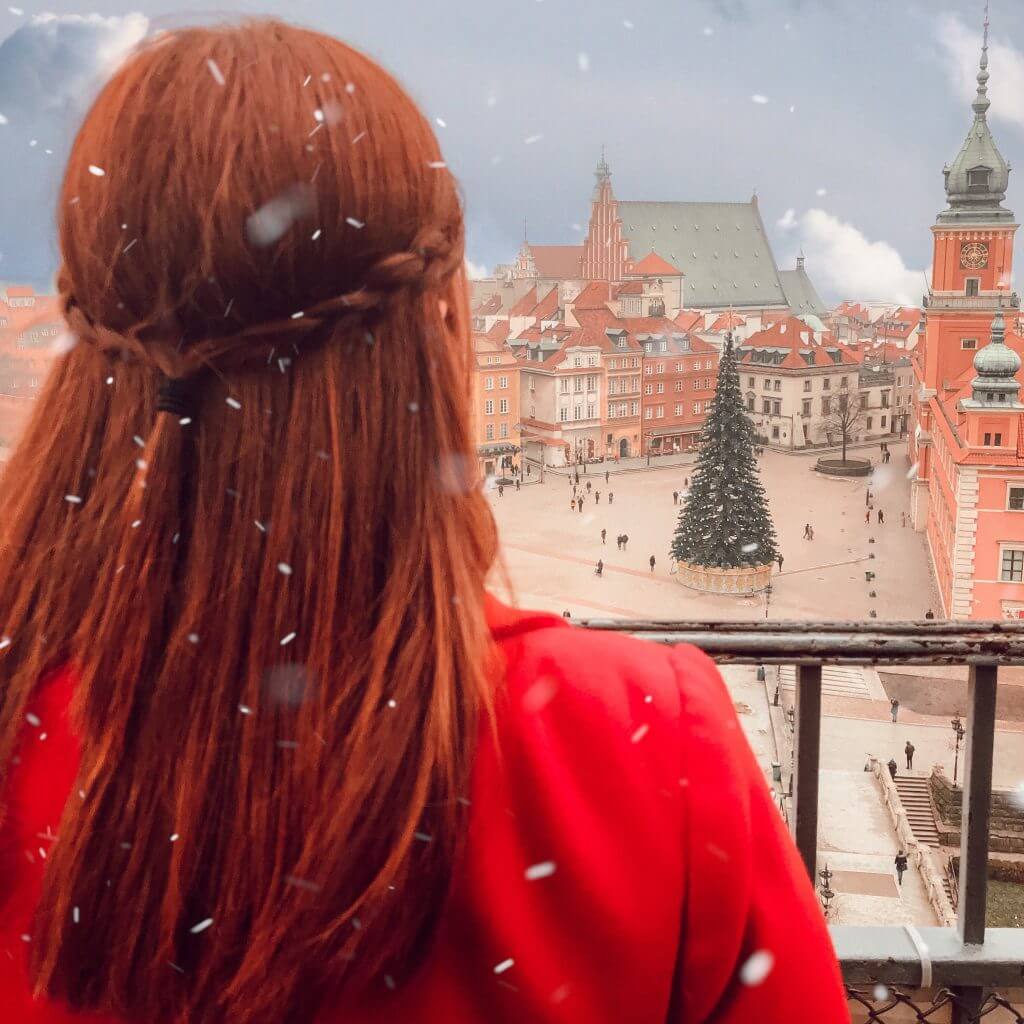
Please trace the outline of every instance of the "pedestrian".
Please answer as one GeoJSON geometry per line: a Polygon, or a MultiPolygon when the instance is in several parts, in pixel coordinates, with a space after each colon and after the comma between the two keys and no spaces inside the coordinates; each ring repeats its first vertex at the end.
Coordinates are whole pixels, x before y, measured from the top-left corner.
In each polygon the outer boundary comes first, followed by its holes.
{"type": "Polygon", "coordinates": [[[504,488],[503,484],[499,484],[498,487],[498,494],[499,498],[503,496],[504,488]]]}
{"type": "Polygon", "coordinates": [[[812,541],[814,540],[814,532],[813,527],[809,527],[809,534],[808,539],[812,541]]]}
{"type": "Polygon", "coordinates": [[[655,568],[656,562],[655,556],[651,555],[649,559],[650,570],[653,574],[655,568]]]}
{"type": "Polygon", "coordinates": [[[673,504],[678,506],[679,492],[674,490],[672,495],[673,499],[673,504]]]}
{"type": "Polygon", "coordinates": [[[599,559],[596,566],[595,572],[600,578],[603,574],[603,561],[599,559]]]}
{"type": "Polygon", "coordinates": [[[764,682],[766,678],[766,673],[764,665],[758,665],[756,673],[756,677],[758,682],[764,682]]]}
{"type": "Polygon", "coordinates": [[[516,476],[515,483],[515,488],[517,492],[521,489],[521,487],[520,480],[518,476],[516,476]]]}
{"type": "Polygon", "coordinates": [[[777,557],[778,564],[780,574],[782,571],[783,565],[783,561],[784,561],[783,557],[780,553],[777,557]]]}
{"type": "Polygon", "coordinates": [[[562,617],[566,619],[571,618],[570,611],[567,609],[562,612],[562,617]]]}
{"type": "Polygon", "coordinates": [[[617,535],[616,541],[617,547],[621,552],[622,549],[622,535],[617,535]]]}
{"type": "Polygon", "coordinates": [[[606,543],[606,529],[603,529],[600,531],[601,541],[603,545],[606,543]]]}
{"type": "Polygon", "coordinates": [[[532,469],[531,465],[527,464],[526,470],[526,474],[528,477],[531,475],[532,469]]]}
{"type": "Polygon", "coordinates": [[[610,506],[613,502],[614,495],[613,492],[609,492],[608,497],[608,503],[610,506]]]}
{"type": "Polygon", "coordinates": [[[888,769],[890,773],[892,779],[895,781],[897,774],[897,770],[898,766],[894,758],[890,758],[887,764],[888,769]]]}
{"type": "Polygon", "coordinates": [[[895,858],[895,867],[898,878],[898,884],[902,886],[902,878],[908,867],[908,859],[903,849],[900,849],[895,858]]]}
{"type": "Polygon", "coordinates": [[[906,527],[906,514],[905,512],[901,512],[901,527],[906,527]]]}
{"type": "Polygon", "coordinates": [[[571,498],[570,503],[570,511],[571,511],[575,510],[576,504],[575,498],[571,498]]]}
{"type": "Polygon", "coordinates": [[[866,509],[865,516],[865,523],[870,525],[870,514],[871,510],[870,507],[866,509]]]}
{"type": "Polygon", "coordinates": [[[575,482],[578,486],[580,482],[580,475],[578,469],[575,472],[575,482]]]}
{"type": "Polygon", "coordinates": [[[905,752],[907,764],[907,770],[912,770],[912,764],[915,747],[909,739],[905,746],[905,752]]]}
{"type": "Polygon", "coordinates": [[[871,502],[871,495],[869,487],[866,491],[866,506],[870,506],[871,502]]]}
{"type": "Polygon", "coordinates": [[[811,527],[809,523],[807,523],[804,530],[803,537],[805,539],[811,539],[811,527]]]}
{"type": "Polygon", "coordinates": [[[600,498],[600,492],[598,491],[594,491],[595,504],[599,504],[600,498]]]}
{"type": "Polygon", "coordinates": [[[893,697],[890,701],[891,719],[893,723],[896,723],[898,715],[900,704],[897,698],[893,697]]]}
{"type": "Polygon", "coordinates": [[[605,475],[605,477],[606,485],[609,481],[609,475],[610,475],[608,470],[606,470],[605,475]]]}
{"type": "Polygon", "coordinates": [[[592,485],[590,481],[587,481],[586,485],[586,489],[588,493],[590,493],[592,489],[592,485]]]}
{"type": "Polygon", "coordinates": [[[627,547],[629,538],[627,534],[623,534],[623,550],[627,550],[627,547]]]}
{"type": "Polygon", "coordinates": [[[884,515],[883,511],[880,507],[877,512],[877,521],[879,525],[884,524],[884,515]]]}
{"type": "Polygon", "coordinates": [[[935,614],[932,609],[929,608],[925,615],[925,620],[935,620],[935,614]]]}
{"type": "Polygon", "coordinates": [[[689,489],[689,478],[687,477],[685,478],[684,479],[684,487],[685,489],[689,489]]]}
{"type": "Polygon", "coordinates": [[[582,514],[583,508],[584,500],[581,496],[577,501],[578,507],[578,511],[582,514]]]}

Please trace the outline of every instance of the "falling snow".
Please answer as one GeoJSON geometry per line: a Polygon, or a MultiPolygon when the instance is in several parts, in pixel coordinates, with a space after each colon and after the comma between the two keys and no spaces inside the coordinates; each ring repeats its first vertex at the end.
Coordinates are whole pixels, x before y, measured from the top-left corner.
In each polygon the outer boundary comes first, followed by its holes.
{"type": "Polygon", "coordinates": [[[226,82],[224,75],[215,60],[208,58],[206,62],[208,70],[218,85],[223,87],[226,82]]]}
{"type": "Polygon", "coordinates": [[[751,987],[761,985],[770,973],[774,965],[774,956],[769,950],[758,950],[745,961],[740,970],[740,979],[743,984],[751,987]]]}
{"type": "Polygon", "coordinates": [[[556,864],[552,861],[543,861],[526,868],[525,875],[526,880],[531,881],[547,878],[556,873],[556,864]]]}
{"type": "Polygon", "coordinates": [[[206,918],[193,926],[189,931],[193,934],[198,934],[210,927],[213,923],[213,918],[206,918]]]}
{"type": "Polygon", "coordinates": [[[105,176],[105,170],[97,165],[89,164],[88,169],[89,173],[95,176],[100,177],[105,176]]]}
{"type": "Polygon", "coordinates": [[[494,966],[493,970],[494,974],[499,975],[505,972],[514,966],[515,961],[511,958],[507,958],[494,966]]]}

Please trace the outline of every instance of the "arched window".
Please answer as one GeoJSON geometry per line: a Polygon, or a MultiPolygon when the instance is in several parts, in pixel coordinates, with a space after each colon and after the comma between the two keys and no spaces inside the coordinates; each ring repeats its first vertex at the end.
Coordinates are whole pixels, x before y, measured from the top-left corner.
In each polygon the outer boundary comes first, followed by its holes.
{"type": "Polygon", "coordinates": [[[968,187],[969,191],[974,191],[983,192],[988,190],[990,179],[991,171],[988,167],[979,166],[968,170],[968,187]]]}

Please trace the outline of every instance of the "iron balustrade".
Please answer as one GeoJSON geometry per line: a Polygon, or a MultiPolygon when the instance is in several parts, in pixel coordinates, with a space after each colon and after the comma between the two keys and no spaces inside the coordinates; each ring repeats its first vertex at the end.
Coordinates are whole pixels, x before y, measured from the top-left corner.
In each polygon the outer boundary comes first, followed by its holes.
{"type": "Polygon", "coordinates": [[[628,633],[663,645],[694,644],[721,665],[796,665],[792,833],[813,884],[816,880],[820,744],[822,708],[822,665],[965,665],[969,668],[968,695],[956,928],[832,926],[831,931],[852,1005],[863,1007],[866,1020],[886,1021],[886,1013],[903,1014],[889,1019],[938,1021],[947,1018],[955,1024],[971,1024],[983,1018],[1024,1022],[999,990],[1024,989],[1024,929],[985,927],[988,850],[998,666],[1024,665],[1024,623],[920,621],[886,622],[824,622],[613,620],[597,618],[573,620],[586,629],[628,633]],[[934,991],[930,1005],[923,1008],[900,987],[934,991]]]}

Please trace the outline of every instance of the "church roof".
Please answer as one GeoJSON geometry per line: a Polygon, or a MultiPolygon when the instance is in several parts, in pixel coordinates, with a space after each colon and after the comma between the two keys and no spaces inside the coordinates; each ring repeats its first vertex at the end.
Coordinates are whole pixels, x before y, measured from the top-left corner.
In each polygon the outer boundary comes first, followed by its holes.
{"type": "Polygon", "coordinates": [[[583,245],[540,245],[529,243],[529,247],[539,277],[563,280],[570,279],[578,279],[582,277],[581,265],[583,245]]]}
{"type": "Polygon", "coordinates": [[[680,276],[682,272],[676,267],[669,263],[657,253],[652,250],[646,256],[633,266],[632,271],[626,276],[680,276]]]}
{"type": "Polygon", "coordinates": [[[628,243],[631,257],[637,259],[655,250],[685,274],[685,296],[688,305],[698,307],[748,307],[783,306],[788,305],[771,249],[756,203],[717,202],[662,202],[618,201],[623,234],[628,243]]]}
{"type": "Polygon", "coordinates": [[[820,298],[804,267],[802,259],[799,259],[795,270],[779,271],[779,278],[788,303],[794,315],[813,314],[821,319],[828,315],[828,309],[820,298]]]}

